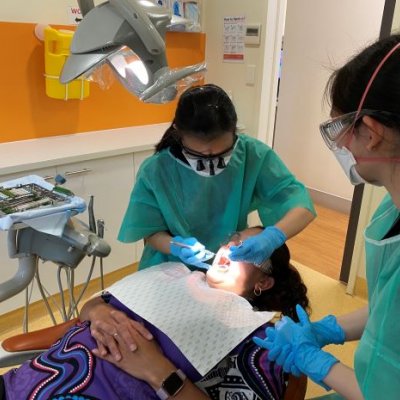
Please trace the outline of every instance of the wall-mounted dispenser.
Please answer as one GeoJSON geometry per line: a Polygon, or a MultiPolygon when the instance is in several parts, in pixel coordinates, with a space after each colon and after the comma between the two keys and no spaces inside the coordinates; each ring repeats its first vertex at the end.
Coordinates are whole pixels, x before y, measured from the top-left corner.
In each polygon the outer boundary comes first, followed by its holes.
{"type": "Polygon", "coordinates": [[[74,33],[73,31],[55,29],[47,25],[44,29],[45,68],[45,79],[46,93],[50,98],[67,100],[72,99],[79,99],[81,100],[88,97],[90,84],[88,80],[78,78],[66,84],[60,83],[59,78],[64,64],[70,52],[70,47],[74,33]]]}

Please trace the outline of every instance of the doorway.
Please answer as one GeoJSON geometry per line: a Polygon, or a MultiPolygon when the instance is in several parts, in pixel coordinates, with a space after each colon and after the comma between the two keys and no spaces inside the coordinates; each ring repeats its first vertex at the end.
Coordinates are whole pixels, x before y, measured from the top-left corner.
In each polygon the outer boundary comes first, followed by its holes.
{"type": "MultiPolygon", "coordinates": [[[[267,2],[274,3],[267,25],[275,20],[274,69],[276,82],[280,74],[279,96],[275,102],[277,85],[270,84],[266,88],[263,81],[262,99],[269,102],[260,105],[263,110],[268,109],[264,104],[269,104],[271,112],[267,115],[267,122],[260,121],[260,139],[271,145],[289,168],[309,189],[319,212],[319,217],[301,234],[289,242],[294,260],[335,278],[347,281],[341,272],[344,247],[353,196],[353,187],[348,181],[335,159],[323,143],[318,132],[318,124],[329,117],[329,106],[322,101],[326,83],[333,69],[344,64],[349,57],[367,43],[375,40],[379,35],[385,0],[356,0],[350,3],[345,0],[340,0],[333,2],[322,2],[318,0],[287,0],[287,2],[267,2]],[[283,44],[281,70],[276,70],[279,60],[281,40],[283,44]],[[276,117],[274,134],[265,138],[266,132],[273,132],[270,127],[276,117]],[[353,27],[357,19],[357,30],[353,27]],[[276,114],[272,111],[276,103],[276,114]]],[[[265,64],[270,64],[271,44],[266,44],[265,64]]]]}

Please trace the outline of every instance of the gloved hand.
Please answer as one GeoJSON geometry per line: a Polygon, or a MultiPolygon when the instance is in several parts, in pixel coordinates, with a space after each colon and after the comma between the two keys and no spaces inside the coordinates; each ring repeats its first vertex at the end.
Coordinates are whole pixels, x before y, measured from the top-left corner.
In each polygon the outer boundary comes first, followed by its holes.
{"type": "MultiPolygon", "coordinates": [[[[265,340],[254,336],[253,341],[259,346],[268,349],[268,359],[275,362],[283,367],[284,371],[300,377],[301,373],[294,363],[294,355],[291,344],[294,340],[295,333],[297,324],[290,317],[284,316],[281,320],[276,323],[274,327],[268,327],[265,332],[266,336],[265,340]]],[[[300,306],[301,312],[305,312],[300,306]]],[[[318,345],[317,340],[314,345],[318,345]]]]}
{"type": "Polygon", "coordinates": [[[176,236],[172,238],[170,245],[170,251],[174,256],[178,257],[186,264],[195,266],[202,269],[209,270],[210,265],[204,262],[206,251],[205,246],[202,244],[194,237],[184,238],[180,236],[176,236]],[[173,242],[179,243],[190,247],[182,247],[175,244],[173,242]]]}
{"type": "Polygon", "coordinates": [[[271,349],[267,357],[283,367],[286,372],[297,372],[294,367],[311,378],[315,382],[327,388],[323,381],[333,365],[339,361],[330,354],[321,350],[313,330],[307,314],[298,304],[296,309],[300,322],[296,324],[294,321],[287,317],[275,328],[275,334],[269,337],[271,340],[264,341],[254,337],[255,344],[271,349]]]}
{"type": "Polygon", "coordinates": [[[345,340],[345,333],[343,329],[337,322],[336,316],[329,315],[318,321],[311,323],[312,331],[316,337],[318,343],[320,347],[330,344],[343,344],[345,340]]]}
{"type": "Polygon", "coordinates": [[[244,261],[258,265],[259,265],[270,257],[274,250],[281,246],[287,239],[285,233],[275,226],[269,226],[263,230],[260,234],[247,238],[249,239],[244,240],[242,244],[238,246],[231,246],[229,257],[232,261],[244,261]]]}
{"type": "Polygon", "coordinates": [[[332,355],[322,350],[319,345],[315,334],[311,323],[307,314],[301,306],[297,304],[296,310],[300,323],[296,325],[296,329],[294,332],[294,340],[292,344],[295,365],[299,368],[299,370],[311,378],[315,382],[323,386],[329,390],[329,389],[323,382],[323,380],[328,374],[333,365],[339,361],[332,355]]]}
{"type": "MultiPolygon", "coordinates": [[[[259,346],[267,348],[270,350],[269,359],[275,361],[279,356],[281,349],[285,343],[291,342],[294,334],[292,324],[296,324],[288,317],[283,317],[282,320],[277,322],[274,328],[266,328],[274,332],[269,332],[269,335],[263,340],[256,338],[255,341],[259,346]],[[280,331],[277,339],[275,330],[280,331]]],[[[337,322],[336,317],[332,315],[329,315],[318,321],[311,323],[311,328],[314,335],[314,344],[321,348],[329,344],[343,344],[345,340],[345,333],[342,327],[337,322]]],[[[299,304],[296,309],[302,316],[304,320],[309,317],[299,304]]]]}
{"type": "MultiPolygon", "coordinates": [[[[288,344],[289,339],[285,337],[285,334],[281,335],[277,335],[276,325],[280,323],[280,320],[274,327],[270,327],[266,328],[265,332],[266,336],[264,340],[258,337],[253,337],[253,341],[259,346],[269,350],[268,357],[271,361],[276,361],[278,365],[282,366],[284,371],[296,376],[299,377],[301,374],[300,370],[295,366],[293,358],[293,352],[291,352],[291,345],[288,344]]],[[[283,317],[284,319],[289,317],[283,317]]]]}

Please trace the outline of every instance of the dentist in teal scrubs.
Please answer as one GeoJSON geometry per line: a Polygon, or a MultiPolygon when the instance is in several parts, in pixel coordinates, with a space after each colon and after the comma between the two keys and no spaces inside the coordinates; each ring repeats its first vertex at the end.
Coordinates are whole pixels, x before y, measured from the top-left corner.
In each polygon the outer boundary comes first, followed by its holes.
{"type": "Polygon", "coordinates": [[[232,233],[248,228],[247,219],[250,212],[257,210],[261,220],[260,234],[246,241],[239,247],[232,248],[231,258],[260,264],[288,239],[302,230],[313,220],[315,213],[308,191],[293,175],[270,147],[252,137],[236,133],[237,117],[234,106],[228,95],[218,86],[209,84],[188,89],[180,97],[173,122],[156,147],[155,154],[146,160],[141,166],[118,237],[122,242],[134,242],[144,238],[145,245],[139,268],[145,268],[167,261],[181,261],[190,266],[205,268],[206,250],[216,252],[232,233]]]}
{"type": "MultiPolygon", "coordinates": [[[[129,243],[144,239],[145,245],[139,268],[143,269],[168,261],[179,261],[191,268],[208,268],[206,261],[208,251],[215,252],[235,232],[245,230],[249,213],[257,209],[263,226],[259,227],[260,234],[243,241],[242,245],[231,249],[230,258],[260,264],[288,239],[304,229],[316,215],[307,189],[291,173],[272,149],[254,138],[236,133],[237,115],[232,102],[227,94],[219,87],[209,84],[188,89],[180,97],[173,122],[156,147],[155,154],[143,162],[139,171],[119,234],[119,240],[129,243]]],[[[99,350],[103,355],[110,351],[116,358],[121,357],[115,338],[116,334],[121,335],[132,351],[136,349],[133,330],[148,338],[152,337],[142,326],[103,302],[99,302],[88,317],[91,322],[91,332],[97,341],[99,350]]]]}

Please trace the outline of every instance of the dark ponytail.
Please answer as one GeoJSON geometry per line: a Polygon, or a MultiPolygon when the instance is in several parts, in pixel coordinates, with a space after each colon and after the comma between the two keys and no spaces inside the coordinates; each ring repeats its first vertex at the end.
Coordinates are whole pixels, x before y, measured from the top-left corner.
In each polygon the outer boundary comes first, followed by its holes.
{"type": "Polygon", "coordinates": [[[156,153],[166,148],[169,148],[174,147],[179,145],[179,140],[177,135],[176,130],[174,127],[174,123],[172,123],[168,129],[165,132],[159,143],[156,145],[155,150],[156,153]]]}
{"type": "MultiPolygon", "coordinates": [[[[331,76],[326,87],[325,96],[334,111],[342,114],[356,111],[359,105],[361,98],[370,79],[375,70],[382,60],[400,41],[400,35],[393,35],[377,41],[363,50],[349,61],[342,67],[334,72],[331,76]]],[[[400,47],[393,52],[393,53],[385,62],[373,81],[363,104],[363,109],[383,111],[389,112],[393,114],[392,118],[376,116],[373,117],[386,126],[400,129],[400,119],[395,116],[400,116],[400,104],[399,100],[400,96],[400,47]]]]}
{"type": "Polygon", "coordinates": [[[206,141],[211,141],[227,132],[235,133],[237,122],[237,116],[234,105],[225,91],[216,85],[210,84],[192,87],[183,93],[179,99],[175,114],[174,121],[164,134],[161,140],[156,146],[155,152],[159,152],[164,149],[175,146],[179,146],[181,135],[187,134],[192,135],[206,141]]]}
{"type": "Polygon", "coordinates": [[[296,304],[300,304],[306,311],[309,311],[309,300],[307,296],[307,289],[298,271],[290,263],[290,253],[288,247],[284,244],[273,252],[270,259],[272,264],[272,269],[269,275],[274,278],[275,283],[273,287],[265,291],[259,296],[257,296],[251,301],[252,305],[263,311],[279,311],[297,321],[298,320],[295,308],[296,304]]]}

